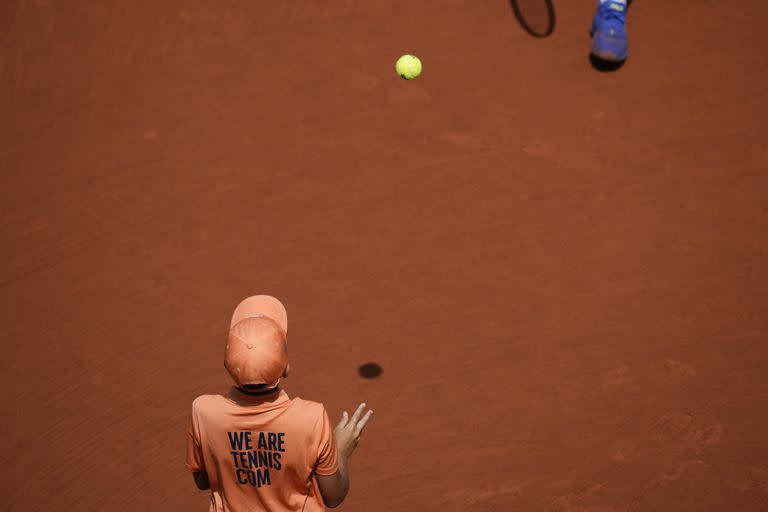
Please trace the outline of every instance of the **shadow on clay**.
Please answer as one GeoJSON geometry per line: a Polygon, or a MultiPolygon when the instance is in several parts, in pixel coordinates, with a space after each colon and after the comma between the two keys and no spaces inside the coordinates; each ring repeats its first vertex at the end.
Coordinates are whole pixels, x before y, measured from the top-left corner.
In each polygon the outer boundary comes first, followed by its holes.
{"type": "Polygon", "coordinates": [[[508,0],[512,9],[516,19],[522,28],[530,35],[537,38],[545,38],[552,34],[555,30],[556,20],[553,0],[508,0]]]}

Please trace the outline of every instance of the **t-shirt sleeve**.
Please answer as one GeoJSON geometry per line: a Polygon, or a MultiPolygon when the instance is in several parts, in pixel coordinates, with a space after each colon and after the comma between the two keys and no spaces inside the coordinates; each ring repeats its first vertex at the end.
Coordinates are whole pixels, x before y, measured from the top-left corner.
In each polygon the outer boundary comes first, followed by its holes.
{"type": "Polygon", "coordinates": [[[322,417],[320,421],[319,427],[316,431],[318,438],[318,456],[314,471],[317,475],[326,476],[333,475],[338,471],[339,465],[338,449],[330,420],[324,407],[322,409],[322,417]]]}
{"type": "Polygon", "coordinates": [[[197,426],[195,410],[194,405],[191,421],[187,430],[186,465],[187,469],[193,472],[200,472],[205,471],[205,467],[200,439],[200,434],[197,426]]]}

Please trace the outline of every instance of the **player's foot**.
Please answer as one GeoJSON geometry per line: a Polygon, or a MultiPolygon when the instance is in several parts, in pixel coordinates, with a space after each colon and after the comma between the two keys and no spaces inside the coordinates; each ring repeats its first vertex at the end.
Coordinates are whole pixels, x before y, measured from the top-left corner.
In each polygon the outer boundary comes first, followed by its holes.
{"type": "Polygon", "coordinates": [[[592,54],[601,59],[610,62],[623,62],[628,56],[628,42],[626,30],[626,20],[627,0],[599,0],[592,24],[591,32],[592,38],[591,50],[592,54]]]}

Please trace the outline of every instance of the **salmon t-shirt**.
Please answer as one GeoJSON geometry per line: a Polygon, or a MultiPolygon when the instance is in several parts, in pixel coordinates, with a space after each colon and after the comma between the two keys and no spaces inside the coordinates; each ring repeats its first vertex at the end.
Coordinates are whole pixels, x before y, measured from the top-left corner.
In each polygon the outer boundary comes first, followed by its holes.
{"type": "Polygon", "coordinates": [[[332,427],[323,404],[290,397],[282,390],[271,395],[258,397],[244,394],[233,388],[226,395],[202,395],[193,401],[191,424],[188,431],[186,466],[192,472],[207,472],[211,488],[211,504],[208,512],[281,511],[325,511],[315,475],[333,475],[338,469],[338,453],[332,427]]]}

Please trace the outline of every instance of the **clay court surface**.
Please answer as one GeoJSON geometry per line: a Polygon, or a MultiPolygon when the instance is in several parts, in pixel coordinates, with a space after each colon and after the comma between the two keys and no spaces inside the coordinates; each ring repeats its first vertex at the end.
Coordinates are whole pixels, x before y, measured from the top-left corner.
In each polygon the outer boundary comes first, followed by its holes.
{"type": "Polygon", "coordinates": [[[768,511],[768,273],[768,41],[765,2],[636,0],[630,12],[631,59],[614,74],[595,71],[586,56],[593,0],[556,2],[557,26],[551,37],[536,40],[520,28],[507,0],[204,2],[6,0],[0,3],[0,247],[1,362],[0,509],[10,511],[76,511],[207,510],[209,493],[198,491],[184,466],[185,433],[194,396],[227,388],[222,349],[231,310],[252,293],[274,293],[289,307],[292,374],[285,384],[289,394],[323,402],[334,419],[364,399],[376,412],[352,461],[352,491],[341,511],[768,511]],[[424,75],[410,83],[397,78],[393,64],[402,53],[416,53],[424,63],[424,75]],[[360,379],[356,368],[367,361],[382,365],[379,379],[360,379]]]}

